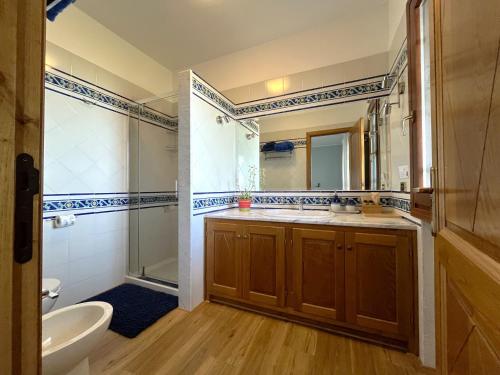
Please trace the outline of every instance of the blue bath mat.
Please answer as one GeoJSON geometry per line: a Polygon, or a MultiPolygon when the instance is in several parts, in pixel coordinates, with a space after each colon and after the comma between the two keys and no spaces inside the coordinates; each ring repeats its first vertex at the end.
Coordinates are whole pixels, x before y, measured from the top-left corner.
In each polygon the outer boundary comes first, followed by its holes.
{"type": "Polygon", "coordinates": [[[163,316],[174,309],[178,307],[178,297],[159,292],[139,286],[131,284],[123,284],[119,286],[83,301],[83,302],[96,301],[101,301],[109,303],[113,306],[113,314],[109,329],[119,334],[129,338],[134,338],[141,332],[154,323],[163,316]]]}

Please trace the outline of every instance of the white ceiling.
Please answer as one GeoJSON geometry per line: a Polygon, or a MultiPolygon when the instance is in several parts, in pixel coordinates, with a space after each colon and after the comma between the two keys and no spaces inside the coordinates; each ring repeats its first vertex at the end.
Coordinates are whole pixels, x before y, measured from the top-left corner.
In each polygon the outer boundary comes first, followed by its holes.
{"type": "Polygon", "coordinates": [[[387,5],[387,0],[146,0],[77,0],[76,6],[109,29],[169,69],[176,70],[189,67],[218,57],[312,28],[350,14],[355,24],[355,12],[368,12],[372,9],[387,5]]]}

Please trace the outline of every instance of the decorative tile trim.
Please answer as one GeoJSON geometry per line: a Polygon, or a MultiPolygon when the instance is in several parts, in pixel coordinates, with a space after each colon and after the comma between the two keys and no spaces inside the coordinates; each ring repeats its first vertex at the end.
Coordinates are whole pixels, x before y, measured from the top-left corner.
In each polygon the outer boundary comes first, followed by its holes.
{"type": "Polygon", "coordinates": [[[103,197],[95,197],[102,194],[97,194],[93,197],[73,197],[54,199],[54,196],[44,197],[50,199],[44,199],[43,204],[43,209],[44,215],[53,214],[59,212],[74,211],[93,210],[100,211],[118,207],[125,209],[142,206],[149,206],[154,205],[159,206],[177,204],[178,200],[176,193],[161,193],[152,195],[126,195],[103,197]]]}
{"type": "MultiPolygon", "coordinates": [[[[389,73],[389,77],[399,77],[404,69],[407,65],[408,52],[406,40],[405,40],[402,45],[394,61],[389,73]]],[[[390,91],[392,94],[392,91],[398,82],[398,78],[392,78],[390,86],[390,91]]]]}
{"type": "MultiPolygon", "coordinates": [[[[286,208],[291,208],[288,206],[297,206],[302,198],[304,205],[327,209],[333,201],[334,192],[290,191],[285,194],[282,192],[265,193],[261,192],[254,192],[252,198],[252,202],[256,207],[263,206],[268,206],[286,208]]],[[[225,192],[224,195],[216,195],[219,193],[206,193],[212,196],[197,198],[193,198],[193,211],[204,213],[207,213],[216,210],[231,208],[236,206],[238,202],[238,192],[225,192]]],[[[397,209],[406,213],[410,213],[410,200],[408,199],[394,197],[391,191],[385,191],[380,193],[385,195],[380,198],[382,206],[396,208],[397,209]]],[[[365,194],[365,192],[345,192],[337,192],[343,205],[350,199],[354,199],[359,205],[361,202],[361,194],[365,194]]]]}
{"type": "Polygon", "coordinates": [[[44,200],[43,205],[43,212],[54,212],[85,209],[108,208],[113,207],[128,206],[130,201],[129,197],[112,197],[110,198],[94,198],[74,199],[52,200],[44,200]]]}
{"type": "Polygon", "coordinates": [[[380,94],[387,93],[388,90],[382,88],[382,80],[378,79],[372,81],[338,88],[334,88],[327,90],[313,90],[306,94],[290,97],[277,99],[255,104],[238,107],[236,109],[236,116],[241,117],[248,115],[256,115],[270,112],[274,113],[299,107],[303,109],[329,103],[334,104],[339,101],[345,102],[348,99],[357,98],[363,96],[364,99],[368,99],[373,96],[380,96],[380,94]]]}
{"type": "Polygon", "coordinates": [[[389,89],[382,89],[382,77],[363,80],[359,80],[355,83],[331,85],[325,88],[313,89],[299,95],[285,95],[272,100],[265,100],[248,105],[248,104],[236,105],[213,88],[193,72],[191,86],[195,95],[209,101],[234,119],[239,120],[253,117],[257,115],[271,114],[315,107],[325,105],[332,105],[349,101],[389,95],[389,89]]]}
{"type": "Polygon", "coordinates": [[[136,116],[140,115],[143,118],[155,124],[172,130],[176,130],[178,126],[178,121],[177,119],[146,108],[130,100],[123,99],[117,95],[112,95],[97,88],[90,86],[92,84],[84,83],[74,77],[69,78],[65,77],[62,73],[58,74],[50,71],[45,71],[45,82],[46,86],[50,86],[56,88],[60,92],[64,91],[69,92],[82,98],[89,99],[95,102],[118,111],[124,114],[131,114],[136,116]]]}
{"type": "Polygon", "coordinates": [[[204,82],[193,72],[192,79],[192,86],[193,90],[197,92],[216,105],[226,111],[226,113],[236,117],[236,110],[234,104],[230,101],[225,98],[214,89],[204,82]]]}
{"type": "Polygon", "coordinates": [[[210,208],[216,208],[230,205],[238,203],[238,195],[228,195],[226,196],[215,197],[197,198],[193,199],[193,210],[196,210],[210,208]]]}
{"type": "Polygon", "coordinates": [[[404,199],[398,198],[392,197],[394,198],[390,198],[390,207],[400,210],[407,213],[410,213],[411,207],[411,201],[408,199],[404,199]]]}

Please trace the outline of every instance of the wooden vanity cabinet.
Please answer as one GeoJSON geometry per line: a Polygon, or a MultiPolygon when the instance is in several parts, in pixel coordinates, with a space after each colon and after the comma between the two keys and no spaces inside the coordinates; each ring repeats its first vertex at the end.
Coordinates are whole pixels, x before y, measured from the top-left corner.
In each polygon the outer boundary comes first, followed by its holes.
{"type": "Polygon", "coordinates": [[[381,343],[417,353],[417,332],[414,319],[416,312],[415,276],[413,251],[414,245],[414,235],[413,231],[329,226],[206,219],[206,293],[208,299],[266,313],[274,316],[381,343]]]}
{"type": "Polygon", "coordinates": [[[225,222],[208,221],[206,228],[206,286],[208,294],[230,297],[242,297],[242,274],[241,269],[242,261],[241,250],[242,226],[238,224],[225,222]]]}
{"type": "Polygon", "coordinates": [[[207,224],[206,243],[206,286],[208,295],[242,299],[261,304],[273,306],[284,306],[285,296],[285,228],[276,226],[239,224],[234,222],[221,222],[209,220],[207,224]]]}
{"type": "Polygon", "coordinates": [[[375,330],[403,340],[409,338],[412,319],[413,296],[412,283],[412,268],[411,264],[412,252],[408,235],[355,232],[347,232],[345,240],[345,271],[346,321],[357,326],[375,330]]]}
{"type": "Polygon", "coordinates": [[[337,320],[344,320],[344,314],[344,232],[332,230],[326,230],[299,228],[293,228],[292,233],[292,271],[293,287],[291,295],[293,299],[293,307],[301,312],[337,320]]]}
{"type": "Polygon", "coordinates": [[[250,301],[273,306],[284,306],[285,300],[285,229],[282,227],[263,225],[248,225],[244,227],[244,232],[242,244],[242,264],[243,298],[250,301]]]}

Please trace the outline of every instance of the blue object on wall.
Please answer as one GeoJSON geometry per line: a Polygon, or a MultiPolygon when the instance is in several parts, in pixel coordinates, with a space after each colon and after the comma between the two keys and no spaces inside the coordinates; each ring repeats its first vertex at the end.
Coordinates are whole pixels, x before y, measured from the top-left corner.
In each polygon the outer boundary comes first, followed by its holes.
{"type": "Polygon", "coordinates": [[[292,142],[288,141],[281,141],[283,142],[278,142],[275,144],[274,151],[281,152],[287,151],[291,151],[294,149],[294,145],[292,142]]]}
{"type": "Polygon", "coordinates": [[[71,4],[75,2],[77,0],[51,0],[53,1],[48,0],[47,3],[47,17],[50,21],[54,22],[57,16],[65,9],[71,4]]]}

